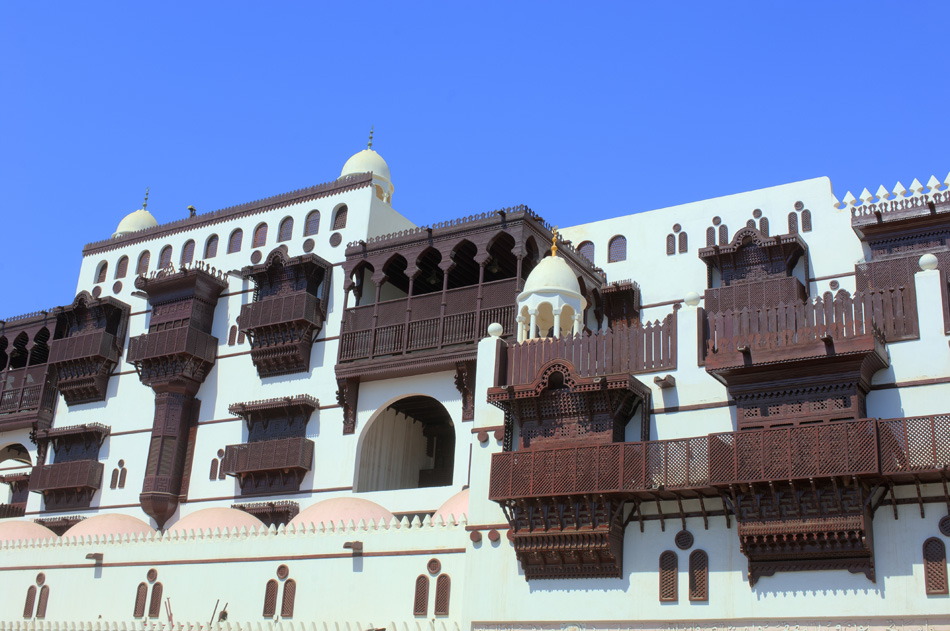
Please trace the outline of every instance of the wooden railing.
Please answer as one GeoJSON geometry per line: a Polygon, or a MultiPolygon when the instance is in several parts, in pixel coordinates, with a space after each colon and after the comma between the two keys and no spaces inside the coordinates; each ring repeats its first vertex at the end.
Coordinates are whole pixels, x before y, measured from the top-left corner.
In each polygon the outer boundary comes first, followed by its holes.
{"type": "Polygon", "coordinates": [[[7,414],[36,409],[39,407],[42,391],[42,384],[35,384],[19,388],[4,390],[0,396],[0,414],[7,414]]]}
{"type": "Polygon", "coordinates": [[[0,504],[0,519],[16,517],[22,517],[25,515],[26,503],[13,503],[11,504],[0,504]]]}
{"type": "Polygon", "coordinates": [[[243,305],[241,309],[240,318],[241,328],[245,330],[258,328],[266,326],[301,321],[309,322],[315,326],[322,326],[323,321],[319,306],[319,299],[314,295],[304,292],[297,292],[289,295],[273,297],[243,305]]]}
{"type": "Polygon", "coordinates": [[[676,369],[676,316],[675,311],[663,320],[635,327],[620,328],[616,332],[609,329],[593,334],[529,340],[519,344],[509,344],[508,349],[507,385],[520,385],[530,383],[536,378],[542,366],[555,359],[563,359],[573,365],[579,377],[590,377],[614,374],[633,374],[676,369]]]}
{"type": "Polygon", "coordinates": [[[782,359],[810,356],[821,350],[821,345],[826,343],[847,342],[861,338],[871,338],[882,334],[886,337],[903,335],[905,326],[912,324],[906,319],[904,288],[898,288],[893,290],[857,293],[852,296],[840,291],[836,298],[830,300],[821,298],[779,305],[775,308],[730,310],[708,313],[707,368],[743,363],[739,355],[751,352],[754,363],[756,351],[770,353],[763,361],[773,361],[775,352],[783,353],[782,359]]]}
{"type": "Polygon", "coordinates": [[[115,337],[101,329],[95,331],[52,341],[50,348],[50,353],[48,362],[52,364],[83,359],[90,357],[100,357],[117,361],[119,357],[115,347],[115,337]]]}
{"type": "Polygon", "coordinates": [[[880,456],[882,472],[894,477],[914,479],[914,475],[923,480],[942,479],[950,463],[950,414],[892,419],[878,421],[881,450],[880,456]],[[940,476],[935,476],[935,472],[940,472],[940,476]]]}
{"type": "Polygon", "coordinates": [[[216,356],[218,341],[215,337],[189,326],[144,334],[130,339],[127,361],[133,363],[175,354],[188,354],[208,362],[214,362],[216,356]]]}
{"type": "Polygon", "coordinates": [[[37,466],[33,468],[30,479],[30,491],[41,492],[64,489],[74,489],[79,488],[98,489],[101,485],[104,466],[101,462],[89,460],[74,461],[37,466]]]}
{"type": "Polygon", "coordinates": [[[314,441],[301,437],[288,438],[232,445],[227,446],[222,466],[226,474],[241,475],[248,473],[294,469],[308,471],[312,468],[314,441]]]}
{"type": "Polygon", "coordinates": [[[516,278],[478,285],[388,301],[347,309],[344,315],[340,355],[341,362],[380,356],[400,354],[458,344],[475,342],[486,335],[487,326],[493,322],[500,322],[506,332],[513,332],[515,323],[516,278]],[[478,306],[478,297],[480,288],[482,297],[480,310],[478,306]],[[444,315],[442,310],[443,298],[445,304],[444,315]]]}

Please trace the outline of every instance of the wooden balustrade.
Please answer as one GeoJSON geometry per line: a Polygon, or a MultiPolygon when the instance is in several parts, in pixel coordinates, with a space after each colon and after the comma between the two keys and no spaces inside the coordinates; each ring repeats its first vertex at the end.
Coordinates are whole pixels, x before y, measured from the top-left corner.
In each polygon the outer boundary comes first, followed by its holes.
{"type": "Polygon", "coordinates": [[[127,359],[131,363],[140,362],[170,355],[181,354],[191,355],[207,362],[213,363],[216,357],[217,347],[217,338],[192,327],[186,326],[166,330],[147,333],[130,339],[127,359]]]}
{"type": "Polygon", "coordinates": [[[101,462],[90,460],[78,460],[74,461],[36,466],[32,470],[29,489],[33,492],[44,492],[74,489],[100,489],[104,466],[101,462]]]}
{"type": "Polygon", "coordinates": [[[53,364],[98,357],[114,361],[118,361],[118,354],[115,343],[115,336],[102,329],[91,332],[55,340],[50,345],[50,352],[48,363],[53,364]]]}
{"type": "Polygon", "coordinates": [[[226,474],[241,476],[251,473],[286,470],[309,471],[312,466],[314,447],[313,441],[302,437],[287,438],[232,445],[227,446],[222,466],[226,474]]]}
{"type": "Polygon", "coordinates": [[[240,318],[241,327],[245,330],[280,324],[302,321],[310,323],[318,327],[322,326],[322,317],[319,307],[319,299],[314,295],[304,292],[297,292],[289,295],[273,297],[243,305],[241,309],[240,318]]]}

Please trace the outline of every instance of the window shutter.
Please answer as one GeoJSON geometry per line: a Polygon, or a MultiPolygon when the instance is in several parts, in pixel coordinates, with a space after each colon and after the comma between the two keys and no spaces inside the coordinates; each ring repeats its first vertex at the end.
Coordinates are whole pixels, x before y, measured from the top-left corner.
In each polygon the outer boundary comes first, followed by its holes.
{"type": "Polygon", "coordinates": [[[281,223],[279,228],[278,241],[281,242],[290,240],[292,237],[294,222],[291,217],[286,217],[281,223]]]}
{"type": "Polygon", "coordinates": [[[687,232],[681,232],[678,237],[679,243],[679,253],[685,253],[688,251],[688,247],[687,232]]]}
{"type": "Polygon", "coordinates": [[[946,551],[943,541],[934,537],[926,540],[923,545],[923,552],[926,595],[948,595],[948,585],[946,551]]]}
{"type": "Polygon", "coordinates": [[[709,226],[706,231],[706,245],[707,247],[715,245],[715,228],[709,226]]]}
{"type": "Polygon", "coordinates": [[[217,479],[218,473],[218,466],[219,462],[217,458],[212,458],[209,479],[213,481],[217,479]]]}
{"type": "Polygon", "coordinates": [[[217,235],[212,235],[208,240],[206,244],[204,258],[214,258],[216,255],[218,244],[218,239],[217,235]]]}
{"type": "Polygon", "coordinates": [[[242,246],[243,231],[237,228],[231,235],[228,246],[228,253],[235,253],[240,251],[242,246]]]}
{"type": "Polygon", "coordinates": [[[343,206],[337,211],[333,226],[333,229],[336,230],[344,229],[346,227],[348,210],[346,206],[343,206]]]}
{"type": "Polygon", "coordinates": [[[193,240],[189,240],[184,246],[182,251],[181,260],[181,264],[184,265],[190,264],[193,260],[194,256],[195,243],[193,240]]]}
{"type": "Polygon", "coordinates": [[[296,582],[292,579],[290,579],[285,582],[283,590],[283,596],[281,608],[281,617],[293,617],[296,588],[296,582]]]}
{"type": "Polygon", "coordinates": [[[320,216],[320,211],[315,210],[307,215],[305,226],[304,236],[308,236],[318,234],[319,230],[320,216]]]}
{"type": "Polygon", "coordinates": [[[668,234],[666,238],[666,255],[674,255],[676,246],[675,236],[672,234],[668,234]]]}
{"type": "Polygon", "coordinates": [[[798,234],[798,217],[795,212],[791,212],[788,216],[788,234],[798,234]]]}
{"type": "Polygon", "coordinates": [[[728,229],[726,225],[722,224],[719,228],[719,245],[728,245],[729,241],[728,240],[728,229]]]}
{"type": "Polygon", "coordinates": [[[443,574],[438,577],[436,587],[435,605],[434,610],[435,615],[447,616],[449,613],[449,607],[451,583],[450,576],[443,574]]]}
{"type": "Polygon", "coordinates": [[[274,579],[270,579],[266,585],[263,612],[263,616],[268,617],[272,617],[275,615],[278,590],[278,582],[274,579]]]}
{"type": "Polygon", "coordinates": [[[148,618],[155,618],[160,616],[161,610],[163,591],[163,586],[161,582],[157,582],[153,585],[149,607],[148,618]]]}
{"type": "Polygon", "coordinates": [[[415,585],[415,589],[413,609],[413,615],[418,616],[426,616],[427,612],[429,585],[429,580],[427,576],[423,575],[419,575],[416,580],[415,585]]]}
{"type": "Polygon", "coordinates": [[[665,551],[660,555],[659,562],[659,600],[662,602],[677,602],[677,578],[678,564],[677,555],[671,551],[665,551]]]}
{"type": "Polygon", "coordinates": [[[44,584],[41,588],[37,605],[36,614],[36,618],[41,619],[45,618],[49,595],[49,586],[44,584]]]}
{"type": "Polygon", "coordinates": [[[810,232],[812,229],[812,220],[810,210],[806,209],[802,211],[802,232],[810,232]]]}
{"type": "Polygon", "coordinates": [[[268,227],[266,223],[260,225],[255,229],[253,238],[252,247],[262,247],[266,242],[268,227]]]}
{"type": "Polygon", "coordinates": [[[137,266],[136,270],[136,274],[139,275],[145,274],[148,270],[149,265],[150,261],[150,254],[148,251],[144,251],[139,257],[137,266]]]}
{"type": "Polygon", "coordinates": [[[146,583],[143,582],[139,584],[137,589],[133,617],[138,618],[145,616],[145,607],[148,587],[146,583]]]}
{"type": "Polygon", "coordinates": [[[35,599],[36,597],[36,585],[31,585],[27,591],[24,607],[23,617],[28,619],[32,618],[35,599]]]}
{"type": "Polygon", "coordinates": [[[115,276],[115,279],[120,279],[125,277],[127,273],[128,263],[128,256],[124,256],[120,258],[117,264],[115,276]]]}
{"type": "Polygon", "coordinates": [[[96,284],[101,283],[105,281],[107,276],[108,265],[107,262],[103,262],[100,266],[98,271],[96,280],[96,284]]]}
{"type": "Polygon", "coordinates": [[[702,550],[696,550],[689,556],[689,597],[690,601],[708,601],[708,555],[702,550]]]}

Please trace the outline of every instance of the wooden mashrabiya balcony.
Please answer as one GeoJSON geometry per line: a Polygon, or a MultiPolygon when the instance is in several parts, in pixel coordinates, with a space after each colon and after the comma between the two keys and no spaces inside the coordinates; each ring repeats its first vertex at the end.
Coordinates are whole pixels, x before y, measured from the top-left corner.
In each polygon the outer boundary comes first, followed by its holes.
{"type": "Polygon", "coordinates": [[[104,466],[101,462],[90,460],[79,460],[70,462],[56,463],[33,467],[30,480],[30,491],[34,492],[47,493],[54,491],[65,491],[79,489],[93,492],[101,487],[104,466]]]}

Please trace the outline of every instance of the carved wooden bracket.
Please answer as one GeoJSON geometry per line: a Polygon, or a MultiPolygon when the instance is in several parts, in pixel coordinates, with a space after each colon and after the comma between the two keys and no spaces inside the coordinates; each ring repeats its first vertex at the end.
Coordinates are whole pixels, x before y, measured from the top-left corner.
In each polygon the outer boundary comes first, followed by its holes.
{"type": "Polygon", "coordinates": [[[359,380],[355,378],[343,378],[337,380],[338,384],[338,389],[336,394],[338,404],[342,406],[344,415],[343,430],[344,435],[355,434],[359,384],[359,380]]]}

